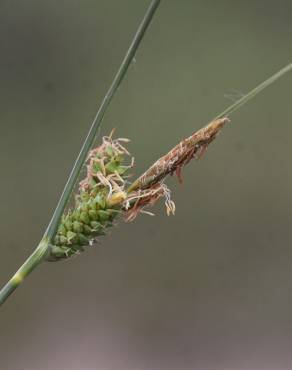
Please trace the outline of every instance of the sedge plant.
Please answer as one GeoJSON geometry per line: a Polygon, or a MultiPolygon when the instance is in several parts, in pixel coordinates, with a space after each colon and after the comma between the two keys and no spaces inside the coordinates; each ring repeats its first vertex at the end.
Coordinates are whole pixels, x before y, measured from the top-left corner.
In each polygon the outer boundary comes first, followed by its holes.
{"type": "Polygon", "coordinates": [[[98,238],[106,233],[107,228],[115,225],[117,219],[121,217],[130,222],[141,212],[150,213],[145,209],[157,202],[160,198],[164,198],[167,214],[174,214],[175,206],[165,180],[170,175],[175,175],[182,181],[181,169],[193,159],[200,159],[209,145],[228,122],[232,113],[292,69],[292,62],[283,68],[241,98],[218,115],[207,125],[179,143],[165,155],[160,158],[134,182],[129,182],[129,174],[134,164],[133,159],[127,149],[127,139],[114,138],[113,132],[108,136],[103,138],[99,147],[92,148],[98,129],[114,95],[124,78],[147,29],[154,15],[160,4],[160,0],[152,0],[115,77],[109,89],[102,102],[70,174],[54,213],[41,241],[35,250],[1,290],[0,295],[0,305],[4,303],[11,294],[34,269],[41,263],[45,261],[60,261],[79,254],[89,247],[95,245],[98,238]],[[88,167],[86,176],[79,184],[73,206],[69,207],[68,204],[84,164],[88,167]]]}

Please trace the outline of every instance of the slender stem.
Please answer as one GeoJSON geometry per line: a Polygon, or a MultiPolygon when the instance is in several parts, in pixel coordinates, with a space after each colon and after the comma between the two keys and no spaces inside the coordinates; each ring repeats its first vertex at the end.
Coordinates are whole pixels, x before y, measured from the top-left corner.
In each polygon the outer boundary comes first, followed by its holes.
{"type": "Polygon", "coordinates": [[[225,117],[225,116],[229,115],[245,104],[251,99],[253,98],[262,91],[281,77],[292,69],[292,63],[290,63],[263,82],[249,92],[240,99],[230,106],[217,116],[214,119],[214,120],[225,117]]]}
{"type": "Polygon", "coordinates": [[[67,204],[73,189],[77,181],[83,165],[91,148],[103,118],[117,90],[125,76],[138,48],[149,25],[161,1],[162,0],[152,0],[152,1],[141,23],[113,81],[101,104],[78,156],[65,186],[54,213],[42,240],[37,248],[3,288],[0,292],[0,305],[4,303],[11,293],[20,285],[23,280],[43,259],[50,247],[50,243],[55,234],[61,217],[67,204]]]}
{"type": "Polygon", "coordinates": [[[17,287],[21,284],[25,277],[29,275],[40,262],[41,262],[48,251],[49,243],[49,238],[44,237],[41,241],[36,249],[13,276],[6,284],[2,289],[0,293],[0,307],[17,287]]]}

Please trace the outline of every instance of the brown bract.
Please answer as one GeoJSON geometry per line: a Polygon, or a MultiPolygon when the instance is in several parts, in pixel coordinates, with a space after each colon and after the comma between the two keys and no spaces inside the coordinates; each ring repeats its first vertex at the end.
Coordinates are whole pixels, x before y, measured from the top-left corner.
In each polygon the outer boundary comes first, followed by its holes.
{"type": "Polygon", "coordinates": [[[205,152],[211,142],[215,139],[222,128],[230,120],[225,117],[213,121],[203,128],[199,130],[189,137],[183,140],[169,152],[158,160],[141,176],[130,186],[127,192],[128,196],[124,204],[126,220],[133,220],[139,212],[143,211],[144,207],[155,204],[160,197],[165,197],[165,201],[167,214],[174,214],[175,208],[174,202],[170,198],[170,191],[164,183],[165,178],[169,175],[176,174],[180,182],[182,182],[181,169],[192,159],[200,159],[205,152]]]}

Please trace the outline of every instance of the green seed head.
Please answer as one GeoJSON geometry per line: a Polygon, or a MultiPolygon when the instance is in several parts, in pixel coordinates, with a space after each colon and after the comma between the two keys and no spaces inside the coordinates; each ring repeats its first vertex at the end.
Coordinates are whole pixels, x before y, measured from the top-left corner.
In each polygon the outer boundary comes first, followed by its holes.
{"type": "Polygon", "coordinates": [[[55,238],[55,244],[51,248],[51,253],[47,260],[58,260],[70,257],[83,251],[85,247],[94,244],[97,237],[105,234],[106,228],[113,225],[112,221],[120,213],[126,194],[124,190],[126,178],[124,176],[129,166],[122,165],[124,158],[128,153],[120,143],[119,139],[114,140],[110,137],[104,137],[102,145],[91,151],[88,159],[87,168],[87,177],[80,184],[79,192],[75,197],[75,206],[64,214],[58,228],[57,234],[55,238]]]}

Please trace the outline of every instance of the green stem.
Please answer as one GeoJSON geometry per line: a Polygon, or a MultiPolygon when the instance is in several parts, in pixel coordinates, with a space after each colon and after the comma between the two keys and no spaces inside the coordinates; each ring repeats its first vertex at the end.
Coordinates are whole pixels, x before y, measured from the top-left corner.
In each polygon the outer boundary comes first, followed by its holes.
{"type": "Polygon", "coordinates": [[[250,92],[245,95],[240,99],[230,106],[217,116],[213,120],[217,119],[222,118],[232,113],[245,104],[266,88],[277,80],[292,69],[292,63],[291,63],[286,66],[277,72],[269,78],[250,91],[250,92]]]}
{"type": "Polygon", "coordinates": [[[22,282],[25,278],[27,276],[32,272],[37,265],[41,262],[48,251],[49,245],[49,238],[44,237],[41,241],[36,249],[19,269],[1,290],[0,295],[0,307],[12,293],[22,282]]]}
{"type": "Polygon", "coordinates": [[[63,191],[54,213],[42,240],[36,249],[16,273],[0,291],[0,305],[3,304],[10,295],[22,282],[27,275],[37,266],[42,262],[43,258],[49,250],[51,241],[54,237],[61,217],[68,202],[73,189],[77,181],[83,165],[91,148],[104,116],[117,90],[125,76],[138,48],[149,25],[159,5],[161,0],[152,0],[152,1],[141,23],[114,79],[100,106],[79,154],[73,167],[63,191]]]}

